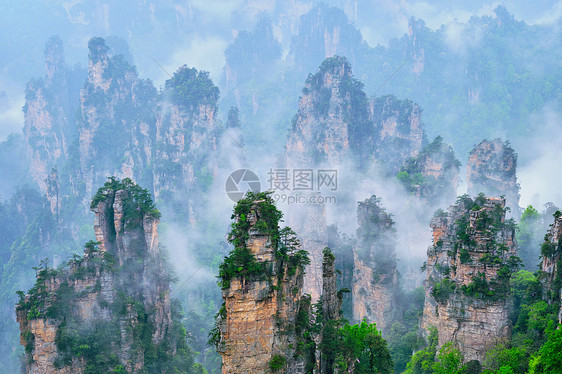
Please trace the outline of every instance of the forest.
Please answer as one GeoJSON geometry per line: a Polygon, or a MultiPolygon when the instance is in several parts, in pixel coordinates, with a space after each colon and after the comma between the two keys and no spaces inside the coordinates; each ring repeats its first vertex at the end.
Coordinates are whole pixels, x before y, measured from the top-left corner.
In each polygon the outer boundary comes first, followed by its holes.
{"type": "Polygon", "coordinates": [[[128,0],[116,4],[106,1],[50,2],[38,5],[9,1],[0,5],[3,57],[0,72],[0,323],[0,371],[35,373],[486,373],[562,373],[562,200],[559,158],[562,117],[562,7],[547,1],[531,4],[390,2],[376,5],[346,0],[281,2],[221,1],[216,4],[175,0],[137,2],[128,0]]]}

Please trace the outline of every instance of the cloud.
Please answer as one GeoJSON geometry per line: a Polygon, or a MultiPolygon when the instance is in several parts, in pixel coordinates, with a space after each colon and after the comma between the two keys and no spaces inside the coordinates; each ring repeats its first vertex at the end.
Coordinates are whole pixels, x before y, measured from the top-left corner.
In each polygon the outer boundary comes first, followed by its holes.
{"type": "Polygon", "coordinates": [[[229,22],[232,12],[241,6],[243,2],[242,0],[214,0],[211,2],[207,0],[191,0],[188,5],[199,14],[196,16],[202,17],[211,24],[218,22],[223,24],[229,22]]]}
{"type": "MultiPolygon", "coordinates": [[[[218,82],[225,62],[224,51],[229,43],[225,40],[216,36],[212,36],[202,37],[194,34],[186,43],[174,51],[174,52],[168,60],[168,63],[164,64],[164,69],[171,74],[181,66],[185,64],[198,70],[202,70],[209,71],[211,77],[214,82],[218,82]]],[[[161,83],[170,77],[166,73],[162,72],[155,82],[161,83]]]]}
{"type": "MultiPolygon", "coordinates": [[[[22,108],[25,103],[25,98],[23,92],[13,91],[8,92],[2,91],[0,93],[0,141],[4,140],[12,133],[21,133],[24,121],[24,116],[22,108]]],[[[5,87],[2,83],[0,87],[5,87]]]]}
{"type": "Polygon", "coordinates": [[[530,204],[536,207],[541,207],[547,202],[552,202],[558,206],[562,206],[562,168],[560,162],[560,158],[562,146],[562,113],[553,106],[545,106],[542,112],[530,120],[538,124],[528,127],[536,129],[534,136],[516,141],[517,147],[520,157],[518,177],[521,188],[520,206],[525,207],[530,204]]]}
{"type": "Polygon", "coordinates": [[[482,29],[478,27],[471,27],[470,25],[453,20],[444,27],[445,37],[445,41],[449,49],[457,53],[464,54],[468,49],[468,47],[473,47],[479,44],[482,36],[482,29]]]}

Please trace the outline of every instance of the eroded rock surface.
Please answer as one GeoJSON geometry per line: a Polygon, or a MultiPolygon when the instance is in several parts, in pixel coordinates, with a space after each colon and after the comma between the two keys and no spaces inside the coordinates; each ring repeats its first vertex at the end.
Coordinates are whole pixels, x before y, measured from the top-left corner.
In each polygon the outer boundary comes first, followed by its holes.
{"type": "Polygon", "coordinates": [[[511,147],[508,142],[503,142],[498,138],[491,141],[484,140],[473,148],[470,153],[467,165],[467,191],[469,195],[476,195],[479,193],[483,193],[488,196],[494,196],[496,197],[505,196],[507,206],[512,210],[508,215],[516,218],[520,218],[519,197],[519,187],[516,176],[517,160],[517,155],[511,147]]]}
{"type": "Polygon", "coordinates": [[[396,236],[391,216],[382,206],[380,199],[374,196],[360,203],[357,210],[359,226],[357,233],[357,243],[354,249],[354,279],[352,292],[353,308],[353,316],[355,320],[360,321],[366,318],[369,323],[375,322],[377,326],[384,334],[398,314],[397,296],[399,291],[398,274],[396,267],[396,236]]]}
{"type": "Polygon", "coordinates": [[[146,190],[141,189],[129,180],[120,181],[112,180],[99,190],[91,205],[96,217],[95,222],[96,242],[91,242],[86,245],[83,257],[76,256],[68,264],[68,269],[58,270],[43,266],[38,271],[36,284],[27,295],[22,294],[16,311],[21,333],[21,342],[26,348],[25,373],[83,373],[87,368],[105,372],[119,369],[128,372],[140,372],[144,370],[163,370],[168,361],[172,361],[178,350],[185,349],[185,335],[178,335],[178,326],[174,324],[170,297],[169,278],[160,253],[157,229],[159,217],[146,190]],[[159,358],[155,357],[151,350],[160,350],[159,358]]]}
{"type": "MultiPolygon", "coordinates": [[[[562,305],[562,290],[561,284],[562,282],[561,265],[560,261],[562,257],[562,215],[558,210],[554,215],[554,221],[545,237],[545,240],[541,247],[541,259],[540,269],[544,276],[542,280],[546,298],[549,303],[558,304],[562,305]]],[[[562,306],[559,313],[559,320],[562,324],[562,306]]]]}
{"type": "Polygon", "coordinates": [[[510,299],[504,296],[509,290],[509,277],[519,264],[519,260],[516,256],[515,229],[513,222],[505,220],[505,199],[479,196],[474,200],[464,195],[446,212],[438,211],[431,222],[433,233],[433,245],[428,249],[426,293],[421,327],[426,331],[432,326],[437,328],[439,335],[439,346],[451,341],[459,348],[466,361],[475,360],[483,361],[487,350],[510,337],[510,323],[509,319],[510,299]]]}

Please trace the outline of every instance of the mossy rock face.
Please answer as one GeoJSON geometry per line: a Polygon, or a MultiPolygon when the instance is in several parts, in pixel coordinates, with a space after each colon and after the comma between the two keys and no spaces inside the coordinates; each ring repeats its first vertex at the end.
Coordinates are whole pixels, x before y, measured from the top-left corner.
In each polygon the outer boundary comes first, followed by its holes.
{"type": "Polygon", "coordinates": [[[308,253],[300,248],[300,243],[293,231],[288,227],[280,228],[279,223],[284,215],[277,209],[271,196],[272,192],[262,192],[258,193],[248,192],[245,198],[238,201],[234,209],[232,217],[234,220],[227,240],[235,247],[219,266],[219,284],[223,290],[228,288],[232,279],[236,277],[241,277],[247,279],[266,279],[272,275],[274,270],[278,277],[283,277],[285,267],[289,275],[293,276],[298,268],[302,268],[309,263],[308,253]],[[275,269],[268,263],[258,261],[247,246],[250,235],[265,235],[269,237],[270,245],[273,249],[275,260],[275,269]]]}
{"type": "Polygon", "coordinates": [[[151,242],[158,237],[154,227],[150,227],[151,237],[147,238],[142,223],[160,217],[149,193],[129,179],[111,179],[98,191],[92,202],[97,214],[105,214],[110,225],[100,225],[98,234],[103,237],[110,235],[109,226],[120,226],[119,232],[123,240],[110,250],[100,242],[90,241],[84,245],[84,256],[77,255],[55,270],[44,260],[37,269],[37,281],[27,294],[19,292],[20,301],[16,307],[31,371],[42,369],[31,359],[35,354],[52,355],[48,359],[55,369],[68,368],[86,373],[117,372],[130,372],[130,364],[144,372],[166,372],[188,373],[195,372],[192,354],[187,343],[187,335],[181,321],[181,311],[178,303],[170,299],[170,283],[173,277],[173,272],[158,247],[151,242]],[[30,321],[41,319],[43,323],[33,322],[38,326],[55,327],[54,335],[55,351],[44,351],[44,334],[35,337],[29,332],[30,321]],[[119,214],[123,214],[121,225],[113,220],[119,214]],[[152,245],[152,252],[144,250],[152,245]],[[97,208],[103,208],[105,212],[99,212],[97,208]]]}

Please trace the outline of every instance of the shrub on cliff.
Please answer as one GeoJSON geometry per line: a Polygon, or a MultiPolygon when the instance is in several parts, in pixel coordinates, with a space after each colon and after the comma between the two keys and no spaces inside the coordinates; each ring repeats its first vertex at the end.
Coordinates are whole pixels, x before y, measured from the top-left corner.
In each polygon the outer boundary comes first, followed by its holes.
{"type": "Polygon", "coordinates": [[[247,245],[251,229],[260,234],[269,236],[271,245],[275,254],[277,269],[276,273],[281,277],[286,264],[290,275],[294,274],[297,268],[302,268],[309,263],[308,253],[300,248],[300,244],[294,232],[288,227],[280,229],[279,224],[282,219],[283,213],[277,209],[271,196],[271,192],[262,192],[258,193],[248,192],[244,199],[239,200],[235,207],[231,218],[235,220],[232,224],[228,239],[234,248],[220,265],[218,278],[220,287],[224,289],[230,287],[230,281],[236,277],[248,278],[265,277],[272,271],[266,262],[259,262],[251,252],[247,245]],[[257,220],[252,227],[250,220],[253,209],[257,220]]]}

